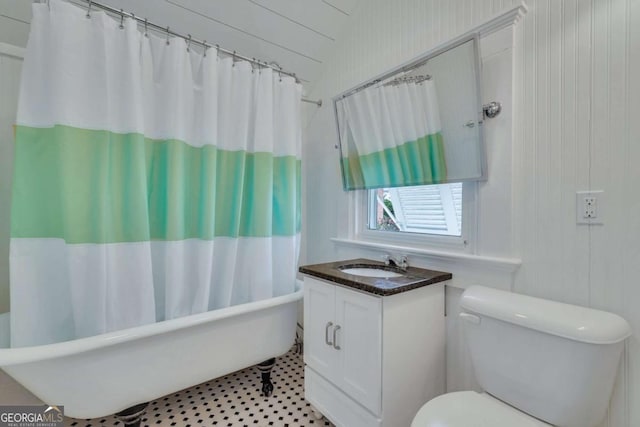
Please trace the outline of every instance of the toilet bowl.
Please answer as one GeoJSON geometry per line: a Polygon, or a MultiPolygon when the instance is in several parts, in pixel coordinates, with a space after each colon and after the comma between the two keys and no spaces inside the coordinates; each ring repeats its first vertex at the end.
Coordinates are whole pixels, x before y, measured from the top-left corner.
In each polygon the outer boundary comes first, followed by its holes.
{"type": "Polygon", "coordinates": [[[619,316],[606,312],[473,285],[462,295],[460,316],[477,381],[484,392],[466,391],[449,393],[436,397],[422,406],[413,419],[411,427],[537,427],[548,426],[571,427],[594,427],[600,424],[606,413],[625,339],[632,334],[628,323],[619,316]]]}
{"type": "Polygon", "coordinates": [[[478,393],[474,391],[461,391],[439,396],[431,400],[419,409],[410,427],[547,427],[551,426],[502,402],[486,393],[478,393]]]}

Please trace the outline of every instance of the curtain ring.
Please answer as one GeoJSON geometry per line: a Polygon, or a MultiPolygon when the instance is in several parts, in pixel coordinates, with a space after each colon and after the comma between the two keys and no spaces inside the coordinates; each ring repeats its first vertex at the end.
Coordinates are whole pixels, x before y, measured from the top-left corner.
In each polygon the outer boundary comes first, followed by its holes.
{"type": "Polygon", "coordinates": [[[190,48],[192,37],[189,33],[188,35],[187,46],[187,52],[190,52],[190,48]]]}
{"type": "Polygon", "coordinates": [[[170,27],[168,26],[166,30],[166,45],[170,45],[170,39],[169,41],[170,31],[170,27]]]}
{"type": "Polygon", "coordinates": [[[207,51],[209,47],[207,44],[206,40],[203,40],[204,50],[203,58],[204,57],[208,56],[207,55],[207,51]]]}
{"type": "Polygon", "coordinates": [[[123,9],[120,9],[121,18],[119,27],[120,29],[124,29],[123,20],[124,22],[124,14],[123,9]]]}
{"type": "Polygon", "coordinates": [[[282,82],[282,67],[278,65],[279,69],[278,74],[279,72],[279,82],[282,82]]]}
{"type": "Polygon", "coordinates": [[[235,67],[236,56],[236,52],[234,49],[232,56],[232,67],[235,67]]]}
{"type": "Polygon", "coordinates": [[[255,58],[252,58],[251,67],[252,65],[252,69],[251,71],[253,75],[254,72],[254,66],[256,63],[256,62],[255,58]]]}
{"type": "Polygon", "coordinates": [[[90,0],[89,0],[88,7],[86,15],[86,18],[89,19],[91,18],[90,11],[91,13],[92,2],[94,1],[90,0]]]}
{"type": "Polygon", "coordinates": [[[149,19],[145,18],[144,25],[144,36],[148,38],[148,20],[149,19]]]}

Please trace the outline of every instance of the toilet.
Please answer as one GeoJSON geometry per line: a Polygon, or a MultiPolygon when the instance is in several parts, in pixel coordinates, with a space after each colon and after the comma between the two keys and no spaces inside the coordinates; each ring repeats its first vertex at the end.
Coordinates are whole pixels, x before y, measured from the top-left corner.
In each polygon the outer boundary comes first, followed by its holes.
{"type": "Polygon", "coordinates": [[[630,327],[624,319],[612,313],[551,301],[479,286],[472,286],[462,295],[460,316],[477,381],[483,392],[467,391],[449,393],[436,397],[422,406],[413,419],[411,427],[593,427],[599,425],[606,413],[625,339],[631,335],[630,327]]]}

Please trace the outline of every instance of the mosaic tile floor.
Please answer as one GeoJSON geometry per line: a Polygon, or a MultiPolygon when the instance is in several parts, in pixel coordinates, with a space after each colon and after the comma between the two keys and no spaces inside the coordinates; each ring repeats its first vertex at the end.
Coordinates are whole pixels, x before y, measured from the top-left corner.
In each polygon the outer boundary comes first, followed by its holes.
{"type": "MultiPolygon", "coordinates": [[[[231,374],[158,399],[150,403],[142,424],[149,427],[160,426],[193,427],[201,426],[248,427],[259,427],[274,426],[278,427],[317,426],[334,426],[325,419],[318,420],[314,418],[309,404],[304,398],[304,365],[302,356],[292,351],[277,359],[276,364],[272,372],[272,381],[275,388],[271,397],[267,398],[261,395],[260,389],[261,385],[259,371],[255,366],[231,374]]],[[[113,417],[85,420],[66,418],[64,426],[83,427],[123,426],[113,417]]]]}

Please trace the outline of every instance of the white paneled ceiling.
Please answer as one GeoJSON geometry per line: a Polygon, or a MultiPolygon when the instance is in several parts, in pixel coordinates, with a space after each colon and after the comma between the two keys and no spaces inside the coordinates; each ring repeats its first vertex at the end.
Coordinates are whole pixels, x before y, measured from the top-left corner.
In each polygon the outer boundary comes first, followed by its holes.
{"type": "Polygon", "coordinates": [[[29,24],[31,17],[31,1],[0,0],[0,42],[6,43],[22,47],[26,46],[29,29],[29,24]]]}
{"type": "MultiPolygon", "coordinates": [[[[322,68],[323,62],[330,56],[336,41],[348,24],[350,16],[359,0],[133,0],[97,0],[117,9],[122,8],[159,25],[168,26],[174,31],[191,35],[195,38],[207,41],[246,56],[269,62],[276,62],[286,70],[296,73],[307,88],[311,87],[322,68]]],[[[21,46],[26,45],[31,15],[31,0],[0,0],[0,41],[21,46]]],[[[71,1],[86,7],[80,0],[71,1]]]]}

